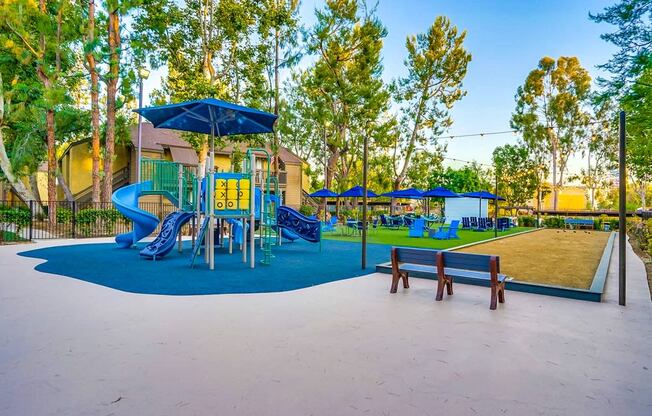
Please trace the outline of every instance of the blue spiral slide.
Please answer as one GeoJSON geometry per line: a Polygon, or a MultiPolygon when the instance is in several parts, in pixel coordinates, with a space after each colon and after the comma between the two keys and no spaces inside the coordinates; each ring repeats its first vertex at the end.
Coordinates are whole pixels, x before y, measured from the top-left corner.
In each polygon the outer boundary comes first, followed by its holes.
{"type": "Polygon", "coordinates": [[[152,233],[156,228],[160,220],[154,215],[138,208],[138,200],[142,191],[152,190],[152,181],[133,184],[121,188],[115,191],[112,196],[112,200],[118,211],[133,222],[133,231],[117,235],[115,240],[119,248],[129,248],[145,237],[152,233]]]}

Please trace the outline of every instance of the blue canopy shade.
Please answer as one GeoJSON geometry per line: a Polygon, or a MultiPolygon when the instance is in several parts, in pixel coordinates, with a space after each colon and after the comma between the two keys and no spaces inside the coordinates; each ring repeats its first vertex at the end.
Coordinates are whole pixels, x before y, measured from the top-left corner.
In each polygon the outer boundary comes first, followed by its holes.
{"type": "Polygon", "coordinates": [[[204,99],[153,107],[147,107],[134,110],[152,123],[156,128],[163,128],[222,136],[245,134],[272,133],[277,116],[273,114],[234,104],[213,98],[204,99]]]}
{"type": "MultiPolygon", "coordinates": [[[[341,197],[363,197],[364,192],[364,188],[358,185],[344,192],[339,195],[341,197]]],[[[370,190],[367,190],[367,197],[371,197],[371,198],[379,196],[370,190]]]]}
{"type": "Polygon", "coordinates": [[[317,191],[309,195],[311,197],[321,197],[325,198],[332,197],[338,197],[338,194],[326,188],[317,191]]]}
{"type": "Polygon", "coordinates": [[[476,198],[493,200],[497,199],[498,200],[505,201],[505,199],[504,198],[500,196],[496,196],[496,195],[487,191],[479,191],[475,192],[470,192],[462,194],[461,196],[465,197],[476,198]]]}
{"type": "Polygon", "coordinates": [[[380,196],[390,197],[395,198],[419,198],[419,199],[423,197],[423,191],[415,188],[409,188],[407,189],[399,190],[385,193],[380,196]]]}
{"type": "Polygon", "coordinates": [[[440,197],[447,198],[460,197],[460,195],[446,188],[442,187],[437,187],[431,190],[427,191],[426,190],[423,194],[424,197],[440,197]]]}

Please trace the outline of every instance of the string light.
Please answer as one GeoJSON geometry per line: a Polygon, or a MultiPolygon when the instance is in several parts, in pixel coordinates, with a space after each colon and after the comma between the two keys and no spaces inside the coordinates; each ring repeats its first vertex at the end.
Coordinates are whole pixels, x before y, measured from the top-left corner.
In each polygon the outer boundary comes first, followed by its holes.
{"type": "Polygon", "coordinates": [[[434,140],[445,139],[453,139],[458,138],[473,137],[477,136],[482,137],[492,135],[510,134],[511,133],[515,135],[517,134],[517,130],[505,130],[507,131],[486,132],[474,133],[470,134],[456,135],[443,136],[435,137],[434,140]]]}

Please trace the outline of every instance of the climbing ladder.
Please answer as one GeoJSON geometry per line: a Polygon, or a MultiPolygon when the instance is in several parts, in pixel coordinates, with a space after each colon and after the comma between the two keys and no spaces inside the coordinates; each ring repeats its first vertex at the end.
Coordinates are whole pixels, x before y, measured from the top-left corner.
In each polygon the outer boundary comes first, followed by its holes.
{"type": "Polygon", "coordinates": [[[261,237],[263,240],[263,258],[260,263],[267,264],[271,264],[272,258],[274,257],[272,253],[272,247],[277,240],[274,228],[276,221],[276,202],[279,199],[270,197],[270,190],[273,182],[274,190],[274,195],[278,196],[278,181],[277,177],[272,177],[268,176],[267,185],[267,189],[264,197],[266,202],[263,206],[263,211],[261,221],[261,237]]]}

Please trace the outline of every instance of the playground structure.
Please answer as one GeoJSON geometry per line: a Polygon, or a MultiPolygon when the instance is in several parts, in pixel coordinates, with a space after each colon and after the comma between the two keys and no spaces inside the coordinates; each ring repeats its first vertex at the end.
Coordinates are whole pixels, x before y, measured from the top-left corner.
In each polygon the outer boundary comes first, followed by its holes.
{"type": "Polygon", "coordinates": [[[143,238],[151,234],[159,224],[159,219],[154,215],[137,207],[139,197],[147,195],[159,195],[169,200],[177,209],[163,220],[158,236],[139,252],[142,257],[156,260],[168,254],[178,240],[178,250],[182,252],[181,233],[182,227],[193,219],[197,219],[192,228],[192,253],[190,263],[192,267],[204,246],[204,258],[210,269],[214,269],[216,245],[224,246],[227,237],[229,253],[233,254],[233,245],[239,245],[244,263],[248,260],[252,269],[255,265],[255,246],[257,238],[263,255],[261,264],[270,264],[273,258],[272,246],[282,244],[282,238],[293,241],[299,238],[315,243],[321,243],[321,222],[304,216],[290,207],[283,206],[278,191],[278,179],[270,173],[271,157],[265,149],[249,149],[238,173],[232,166],[232,172],[211,172],[214,168],[207,163],[205,176],[200,179],[197,170],[172,161],[143,159],[141,164],[142,182],[126,186],[115,191],[112,199],[117,209],[133,222],[133,231],[116,236],[116,242],[120,248],[130,248],[143,238]],[[256,182],[256,155],[265,155],[267,172],[258,188],[256,182]]]}

